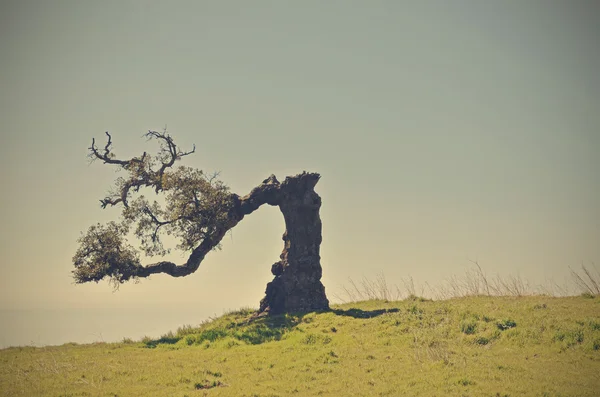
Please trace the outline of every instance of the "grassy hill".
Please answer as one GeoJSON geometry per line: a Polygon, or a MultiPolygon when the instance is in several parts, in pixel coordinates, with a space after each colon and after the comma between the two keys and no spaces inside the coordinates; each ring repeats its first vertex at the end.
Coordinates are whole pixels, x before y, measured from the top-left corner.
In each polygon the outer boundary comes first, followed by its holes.
{"type": "Polygon", "coordinates": [[[0,391],[6,396],[362,396],[600,396],[600,297],[589,294],[577,297],[467,297],[441,301],[427,301],[415,298],[395,302],[367,301],[335,306],[332,312],[251,319],[251,310],[230,313],[196,327],[185,326],[158,339],[125,340],[121,343],[70,344],[54,347],[18,347],[0,350],[0,391]]]}

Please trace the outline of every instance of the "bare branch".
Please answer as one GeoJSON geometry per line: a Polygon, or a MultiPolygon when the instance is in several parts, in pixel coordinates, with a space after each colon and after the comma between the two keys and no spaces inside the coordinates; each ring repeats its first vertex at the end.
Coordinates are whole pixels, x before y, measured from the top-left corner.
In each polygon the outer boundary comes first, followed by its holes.
{"type": "Polygon", "coordinates": [[[155,189],[157,194],[162,188],[162,180],[165,170],[173,166],[176,161],[187,155],[194,153],[196,148],[194,143],[192,151],[183,152],[178,149],[170,135],[166,134],[166,129],[161,133],[149,130],[145,135],[148,139],[157,139],[162,141],[161,146],[161,154],[164,154],[165,158],[161,159],[161,168],[156,173],[156,180],[155,189]]]}
{"type": "Polygon", "coordinates": [[[93,138],[91,147],[89,149],[92,155],[101,160],[105,163],[119,165],[125,168],[129,167],[133,163],[143,163],[146,156],[146,152],[145,151],[141,158],[133,158],[129,160],[121,160],[115,159],[114,153],[112,153],[110,148],[112,144],[112,138],[109,132],[107,130],[105,133],[108,138],[107,143],[104,148],[104,153],[101,154],[95,144],[95,138],[93,138]]]}
{"type": "Polygon", "coordinates": [[[101,206],[104,210],[108,205],[114,206],[123,201],[121,198],[113,199],[109,197],[107,197],[105,198],[100,200],[101,204],[101,206]]]}

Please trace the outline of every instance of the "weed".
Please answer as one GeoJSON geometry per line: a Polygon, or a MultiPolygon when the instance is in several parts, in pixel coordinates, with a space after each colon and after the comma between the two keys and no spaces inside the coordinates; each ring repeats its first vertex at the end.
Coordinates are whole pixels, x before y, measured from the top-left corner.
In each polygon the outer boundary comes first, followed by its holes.
{"type": "Polygon", "coordinates": [[[424,302],[431,301],[431,299],[427,299],[423,297],[412,294],[411,294],[405,299],[408,301],[420,302],[424,302]]]}
{"type": "Polygon", "coordinates": [[[376,276],[375,280],[370,280],[364,277],[358,286],[352,279],[349,279],[350,287],[343,286],[342,288],[345,296],[342,298],[335,296],[343,302],[353,302],[369,300],[398,301],[402,295],[399,288],[396,286],[389,286],[383,273],[381,273],[376,276]]]}
{"type": "Polygon", "coordinates": [[[316,344],[318,338],[317,335],[312,334],[308,334],[304,339],[304,343],[308,345],[312,345],[316,344]]]}
{"type": "Polygon", "coordinates": [[[554,335],[553,340],[559,342],[564,342],[564,347],[568,348],[584,342],[584,334],[581,328],[576,329],[562,330],[557,330],[554,335]]]}
{"type": "Polygon", "coordinates": [[[205,389],[209,389],[223,385],[224,384],[219,381],[215,381],[217,380],[211,382],[207,380],[202,381],[204,382],[197,382],[193,385],[196,390],[205,389]]]}
{"type": "Polygon", "coordinates": [[[475,334],[477,329],[477,324],[475,321],[469,320],[463,320],[461,323],[461,332],[462,332],[468,335],[473,334],[475,334]]]}
{"type": "Polygon", "coordinates": [[[412,305],[411,307],[407,309],[408,313],[415,315],[419,315],[424,313],[424,310],[420,308],[416,305],[412,305]]]}
{"type": "Polygon", "coordinates": [[[462,378],[457,381],[457,383],[460,385],[465,386],[474,385],[475,383],[475,382],[470,380],[467,378],[462,378]]]}
{"type": "Polygon", "coordinates": [[[515,321],[511,319],[503,319],[505,320],[498,321],[496,324],[498,328],[499,329],[503,331],[506,330],[516,327],[517,325],[515,321]]]}
{"type": "Polygon", "coordinates": [[[190,325],[183,325],[177,329],[176,335],[180,337],[181,337],[198,332],[198,328],[194,327],[193,327],[190,325]]]}
{"type": "Polygon", "coordinates": [[[588,323],[592,331],[600,331],[600,321],[590,320],[589,319],[588,323]]]}
{"type": "Polygon", "coordinates": [[[571,275],[573,280],[582,292],[582,297],[593,299],[595,296],[600,295],[600,272],[593,262],[591,268],[591,269],[582,264],[580,272],[577,272],[571,269],[571,275]]]}

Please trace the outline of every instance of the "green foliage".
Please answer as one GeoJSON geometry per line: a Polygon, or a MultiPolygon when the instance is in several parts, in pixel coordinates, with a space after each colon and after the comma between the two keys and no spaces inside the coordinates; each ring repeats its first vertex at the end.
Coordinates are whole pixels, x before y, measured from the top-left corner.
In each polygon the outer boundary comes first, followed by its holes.
{"type": "MultiPolygon", "coordinates": [[[[175,334],[171,332],[158,339],[146,339],[141,342],[150,349],[165,344],[201,345],[207,348],[215,342],[228,339],[227,344],[229,348],[239,345],[236,341],[251,345],[261,344],[270,341],[279,340],[301,320],[300,316],[284,315],[252,319],[254,312],[249,309],[244,309],[239,311],[233,312],[220,319],[204,323],[198,327],[194,327],[187,325],[179,328],[175,334]]],[[[319,334],[313,338],[322,338],[319,334]]]]}
{"type": "Polygon", "coordinates": [[[479,345],[487,345],[489,342],[490,344],[490,339],[486,337],[480,336],[475,339],[475,343],[479,345]]]}
{"type": "Polygon", "coordinates": [[[588,320],[589,327],[594,331],[600,331],[600,322],[599,320],[595,320],[592,319],[588,320]]]}
{"type": "Polygon", "coordinates": [[[76,282],[81,283],[92,281],[97,282],[106,277],[116,286],[141,275],[141,266],[138,251],[125,240],[130,230],[139,241],[139,250],[146,256],[165,256],[170,250],[162,245],[163,235],[172,235],[180,241],[176,248],[185,252],[193,251],[202,241],[214,242],[209,249],[219,248],[218,242],[222,236],[222,231],[231,228],[237,221],[230,219],[235,200],[224,183],[216,178],[217,174],[208,177],[203,171],[183,166],[173,168],[174,164],[184,156],[192,153],[181,152],[166,131],[162,133],[149,131],[145,137],[159,141],[160,149],[156,155],[145,154],[128,160],[117,160],[111,150],[111,138],[108,132],[108,143],[103,152],[92,143],[91,157],[120,168],[126,175],[118,178],[112,191],[101,201],[102,207],[119,205],[122,209],[120,222],[93,225],[78,241],[79,246],[73,259],[74,268],[73,275],[76,282]],[[143,192],[156,196],[162,195],[163,206],[156,200],[149,200],[143,192]]]}
{"type": "Polygon", "coordinates": [[[116,285],[128,280],[135,274],[135,270],[140,264],[138,255],[133,247],[126,243],[125,236],[129,229],[127,225],[110,222],[105,225],[98,224],[90,227],[85,235],[81,236],[78,241],[79,247],[73,259],[75,269],[73,273],[76,283],[92,281],[98,282],[105,277],[109,277],[112,282],[116,285]]]}
{"type": "Polygon", "coordinates": [[[517,325],[515,321],[511,319],[503,319],[505,320],[498,321],[496,324],[498,328],[499,329],[503,331],[506,330],[516,327],[517,325]]]}
{"type": "Polygon", "coordinates": [[[556,331],[554,337],[554,341],[563,342],[563,346],[566,348],[572,347],[572,346],[583,343],[584,339],[584,330],[581,328],[577,328],[573,329],[560,329],[556,331]]]}
{"type": "Polygon", "coordinates": [[[475,334],[477,330],[477,322],[473,320],[463,320],[461,323],[461,332],[462,332],[468,335],[473,334],[475,334]]]}

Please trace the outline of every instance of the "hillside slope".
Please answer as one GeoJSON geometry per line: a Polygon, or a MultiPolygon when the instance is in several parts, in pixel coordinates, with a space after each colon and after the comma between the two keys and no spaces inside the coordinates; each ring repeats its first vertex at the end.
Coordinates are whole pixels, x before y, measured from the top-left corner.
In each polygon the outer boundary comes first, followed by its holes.
{"type": "Polygon", "coordinates": [[[6,396],[257,396],[598,396],[600,391],[600,297],[471,297],[442,301],[407,300],[396,302],[371,301],[335,306],[332,312],[250,319],[251,311],[245,310],[228,314],[195,328],[187,326],[156,340],[148,339],[112,344],[99,343],[88,345],[69,344],[56,347],[18,347],[0,350],[0,391],[6,396]]]}

